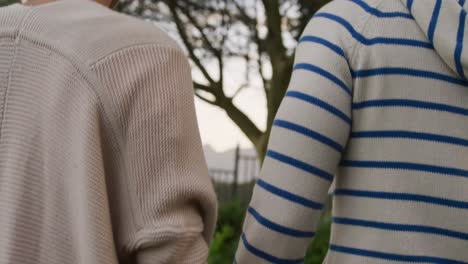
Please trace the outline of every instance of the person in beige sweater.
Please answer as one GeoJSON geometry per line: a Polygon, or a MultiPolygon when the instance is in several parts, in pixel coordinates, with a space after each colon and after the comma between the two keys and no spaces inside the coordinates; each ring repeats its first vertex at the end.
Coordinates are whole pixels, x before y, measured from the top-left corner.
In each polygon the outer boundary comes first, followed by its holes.
{"type": "MultiPolygon", "coordinates": [[[[50,1],[39,0],[26,5],[16,4],[0,9],[0,264],[38,264],[205,263],[216,219],[216,198],[209,178],[197,125],[189,65],[184,54],[175,42],[154,25],[117,13],[98,3],[87,0],[72,0],[50,1]]],[[[111,5],[110,1],[99,1],[111,5]]]]}

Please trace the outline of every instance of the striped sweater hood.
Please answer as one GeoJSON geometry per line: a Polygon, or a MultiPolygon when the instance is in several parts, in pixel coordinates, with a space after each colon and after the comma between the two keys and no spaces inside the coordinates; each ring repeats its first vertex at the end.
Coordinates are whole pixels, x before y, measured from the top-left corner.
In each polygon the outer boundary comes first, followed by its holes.
{"type": "Polygon", "coordinates": [[[463,44],[468,37],[468,32],[466,29],[466,0],[437,0],[433,1],[423,0],[401,0],[407,7],[418,25],[419,25],[433,45],[435,50],[453,71],[465,80],[468,73],[468,53],[463,44]]]}

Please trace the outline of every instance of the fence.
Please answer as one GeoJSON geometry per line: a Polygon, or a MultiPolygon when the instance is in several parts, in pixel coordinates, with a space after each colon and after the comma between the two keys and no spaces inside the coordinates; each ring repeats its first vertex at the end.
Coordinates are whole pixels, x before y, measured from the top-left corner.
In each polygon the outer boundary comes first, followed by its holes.
{"type": "Polygon", "coordinates": [[[253,186],[255,184],[255,180],[258,176],[259,166],[258,160],[256,156],[252,155],[241,154],[240,148],[238,146],[235,151],[233,163],[234,165],[232,169],[209,168],[209,172],[214,184],[220,203],[228,202],[237,199],[246,204],[250,199],[253,186]]]}

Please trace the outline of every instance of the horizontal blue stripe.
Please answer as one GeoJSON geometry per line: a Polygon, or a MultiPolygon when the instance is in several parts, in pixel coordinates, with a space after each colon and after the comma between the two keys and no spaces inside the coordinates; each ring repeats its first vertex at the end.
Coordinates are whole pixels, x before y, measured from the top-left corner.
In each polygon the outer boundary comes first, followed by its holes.
{"type": "Polygon", "coordinates": [[[456,145],[464,146],[468,146],[468,140],[449,136],[418,132],[406,131],[358,131],[356,132],[352,132],[351,135],[352,138],[399,138],[416,139],[430,141],[445,143],[456,145]]]}
{"type": "Polygon", "coordinates": [[[323,204],[310,200],[290,192],[281,189],[261,179],[257,179],[257,184],[260,188],[261,187],[267,191],[280,197],[290,201],[301,205],[311,209],[320,210],[323,208],[323,204]]]}
{"type": "Polygon", "coordinates": [[[378,192],[372,191],[352,190],[346,189],[337,189],[334,191],[334,195],[339,196],[353,196],[358,197],[391,200],[410,201],[419,202],[438,205],[456,208],[464,209],[468,209],[468,202],[462,201],[452,200],[443,198],[424,195],[405,193],[378,192]]]}
{"type": "Polygon", "coordinates": [[[376,8],[369,6],[368,4],[361,0],[353,0],[350,2],[352,2],[358,5],[367,12],[373,15],[374,16],[381,18],[397,18],[397,17],[401,18],[405,18],[412,19],[412,17],[410,14],[402,12],[386,12],[379,10],[376,8]]]}
{"type": "Polygon", "coordinates": [[[391,67],[385,68],[380,68],[360,70],[352,71],[353,78],[363,78],[375,76],[388,75],[402,75],[430,79],[438,80],[463,86],[467,86],[468,84],[465,80],[461,80],[452,76],[446,75],[440,73],[422,70],[405,68],[391,67]]]}
{"type": "Polygon", "coordinates": [[[451,264],[468,264],[465,262],[436,257],[424,256],[398,255],[400,254],[387,253],[375,251],[360,249],[341,246],[332,244],[330,246],[330,250],[343,253],[354,255],[369,257],[387,260],[398,261],[410,262],[423,263],[451,264]]]}
{"type": "Polygon", "coordinates": [[[411,46],[415,47],[431,49],[433,48],[433,44],[423,41],[411,39],[393,38],[383,37],[367,38],[360,33],[355,30],[351,24],[344,19],[340,17],[333,14],[327,13],[319,13],[313,17],[320,17],[332,20],[340,24],[348,30],[352,36],[354,38],[361,43],[365,45],[374,45],[378,44],[393,45],[411,46]]]}
{"type": "Polygon", "coordinates": [[[244,245],[246,249],[254,255],[269,262],[277,264],[298,264],[303,263],[303,259],[282,259],[260,250],[255,247],[249,243],[244,233],[243,233],[241,237],[244,245]]]}
{"type": "Polygon", "coordinates": [[[426,172],[433,173],[443,174],[468,178],[468,171],[456,168],[452,168],[439,166],[430,165],[413,163],[401,162],[377,161],[362,161],[344,160],[341,162],[341,166],[348,167],[374,168],[391,169],[398,169],[409,170],[422,171],[426,172]]]}
{"type": "Polygon", "coordinates": [[[281,127],[301,134],[314,139],[328,146],[341,153],[343,151],[343,147],[338,143],[331,139],[317,132],[311,130],[305,127],[292,123],[288,121],[278,119],[274,121],[273,126],[281,127]]]}
{"type": "Polygon", "coordinates": [[[430,102],[413,100],[399,99],[383,99],[381,100],[372,100],[355,103],[354,102],[352,108],[355,110],[371,107],[408,107],[419,108],[438,111],[446,112],[468,116],[468,109],[463,108],[454,106],[436,103],[430,102]]]}
{"type": "Polygon", "coordinates": [[[328,48],[333,51],[340,56],[346,59],[346,57],[345,53],[340,47],[333,43],[325,39],[316,36],[312,36],[309,35],[305,36],[304,36],[299,39],[299,43],[306,42],[311,42],[320,44],[328,48]]]}
{"type": "Polygon", "coordinates": [[[316,167],[294,158],[280,153],[272,150],[268,150],[266,156],[286,164],[314,175],[318,177],[326,180],[330,182],[332,182],[333,178],[333,175],[327,172],[316,167]]]}
{"type": "Polygon", "coordinates": [[[301,238],[312,238],[315,234],[314,232],[297,230],[286,227],[275,223],[271,221],[264,217],[260,214],[253,208],[249,206],[248,211],[256,220],[258,222],[267,228],[280,233],[291,236],[301,238]]]}
{"type": "Polygon", "coordinates": [[[339,86],[341,88],[349,95],[353,95],[351,91],[346,84],[337,77],[331,73],[317,66],[311,64],[303,63],[299,63],[294,66],[294,70],[304,70],[316,73],[328,79],[339,86]]]}
{"type": "Polygon", "coordinates": [[[385,230],[407,232],[411,232],[429,234],[444,236],[464,240],[468,240],[468,233],[466,233],[445,229],[436,227],[417,225],[399,224],[387,223],[372,221],[356,219],[347,218],[334,217],[333,222],[337,224],[359,226],[369,228],[373,228],[385,230]]]}
{"type": "Polygon", "coordinates": [[[352,123],[351,118],[336,108],[324,101],[316,97],[311,96],[297,91],[288,91],[285,96],[285,97],[289,97],[299,99],[319,107],[325,110],[341,119],[349,125],[351,126],[352,123]]]}
{"type": "Polygon", "coordinates": [[[435,30],[437,23],[441,7],[442,1],[443,0],[437,0],[433,12],[429,26],[428,31],[428,37],[433,44],[433,41],[435,30]]]}

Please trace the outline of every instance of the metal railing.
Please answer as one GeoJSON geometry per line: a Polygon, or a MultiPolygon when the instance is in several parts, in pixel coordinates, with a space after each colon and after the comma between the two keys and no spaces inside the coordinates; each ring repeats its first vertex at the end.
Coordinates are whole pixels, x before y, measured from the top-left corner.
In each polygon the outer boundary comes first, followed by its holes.
{"type": "Polygon", "coordinates": [[[232,169],[209,168],[209,172],[212,179],[220,202],[228,202],[238,198],[242,202],[248,202],[250,199],[251,191],[259,172],[259,165],[257,157],[253,155],[242,154],[238,145],[235,151],[233,163],[234,165],[232,169]]]}

